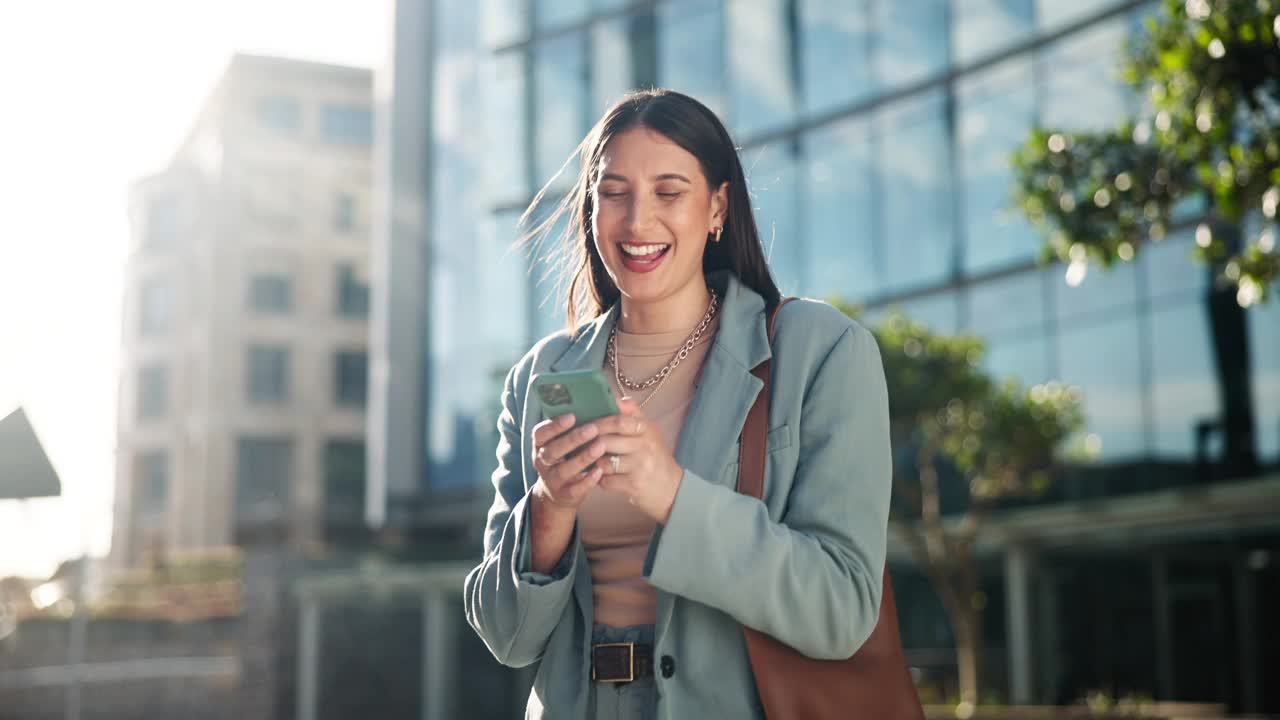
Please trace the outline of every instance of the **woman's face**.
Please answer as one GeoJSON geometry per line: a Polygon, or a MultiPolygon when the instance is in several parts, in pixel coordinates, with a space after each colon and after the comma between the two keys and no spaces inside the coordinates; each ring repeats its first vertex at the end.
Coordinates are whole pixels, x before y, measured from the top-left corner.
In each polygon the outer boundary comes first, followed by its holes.
{"type": "Polygon", "coordinates": [[[624,297],[636,302],[651,302],[673,296],[697,283],[702,283],[702,257],[709,233],[721,226],[727,206],[727,181],[712,193],[696,157],[661,134],[638,125],[611,138],[603,152],[592,189],[595,212],[591,221],[595,246],[607,270],[624,297]]]}

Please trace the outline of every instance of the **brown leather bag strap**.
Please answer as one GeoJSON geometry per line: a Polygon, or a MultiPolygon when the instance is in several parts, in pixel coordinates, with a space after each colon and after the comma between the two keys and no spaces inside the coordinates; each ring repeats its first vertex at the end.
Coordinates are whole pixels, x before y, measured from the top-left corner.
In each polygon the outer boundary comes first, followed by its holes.
{"type": "MultiPolygon", "coordinates": [[[[763,500],[767,446],[767,430],[770,388],[771,358],[753,368],[752,373],[763,382],[763,386],[750,409],[744,425],[740,442],[740,468],[738,492],[763,500]]],[[[771,347],[777,318],[782,307],[797,298],[784,298],[769,313],[766,328],[771,347]]]]}
{"type": "MultiPolygon", "coordinates": [[[[884,720],[926,720],[903,654],[892,587],[886,564],[882,572],[883,591],[877,623],[870,636],[851,658],[840,660],[817,660],[807,657],[769,635],[749,627],[743,627],[748,654],[761,703],[769,720],[843,720],[850,718],[884,720]]],[[[763,501],[767,442],[771,360],[766,360],[752,371],[764,384],[750,410],[742,430],[738,490],[763,501]]],[[[778,311],[789,299],[780,303],[769,315],[767,330],[771,345],[778,311]]]]}

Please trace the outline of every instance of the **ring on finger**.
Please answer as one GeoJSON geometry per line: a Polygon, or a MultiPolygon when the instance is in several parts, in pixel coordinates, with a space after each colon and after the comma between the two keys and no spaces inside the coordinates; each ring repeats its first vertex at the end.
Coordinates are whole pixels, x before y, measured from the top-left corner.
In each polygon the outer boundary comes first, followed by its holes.
{"type": "Polygon", "coordinates": [[[609,455],[611,474],[620,474],[620,456],[615,454],[613,455],[609,455]]]}
{"type": "Polygon", "coordinates": [[[554,465],[559,461],[548,460],[545,453],[546,447],[541,445],[538,449],[536,454],[538,459],[545,465],[550,466],[554,465]]]}

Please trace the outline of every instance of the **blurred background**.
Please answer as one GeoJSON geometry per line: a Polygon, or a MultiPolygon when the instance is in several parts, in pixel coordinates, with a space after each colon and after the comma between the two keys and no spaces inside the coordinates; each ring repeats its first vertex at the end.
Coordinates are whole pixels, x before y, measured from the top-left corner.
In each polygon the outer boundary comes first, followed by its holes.
{"type": "Polygon", "coordinates": [[[885,358],[894,422],[895,502],[889,555],[907,658],[931,717],[1042,717],[1049,711],[1111,717],[1280,717],[1280,333],[1274,218],[1280,197],[1280,4],[1271,0],[448,0],[167,2],[13,4],[0,11],[0,82],[8,96],[0,152],[5,231],[0,237],[0,718],[501,718],[521,716],[535,668],[501,668],[463,620],[462,578],[479,559],[503,376],[536,340],[565,323],[550,254],[513,248],[521,214],[544,184],[555,199],[573,178],[557,174],[596,118],[626,90],[657,85],[694,95],[722,116],[740,147],[766,248],[783,294],[829,299],[875,331],[885,358]]]}

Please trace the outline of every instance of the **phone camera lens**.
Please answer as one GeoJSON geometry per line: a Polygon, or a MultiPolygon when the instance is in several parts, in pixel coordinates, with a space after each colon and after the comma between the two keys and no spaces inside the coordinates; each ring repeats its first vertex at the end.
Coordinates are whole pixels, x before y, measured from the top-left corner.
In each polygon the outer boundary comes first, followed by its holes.
{"type": "Polygon", "coordinates": [[[546,405],[553,406],[566,405],[572,403],[572,398],[566,387],[561,384],[550,384],[543,385],[538,388],[541,399],[546,405]]]}

